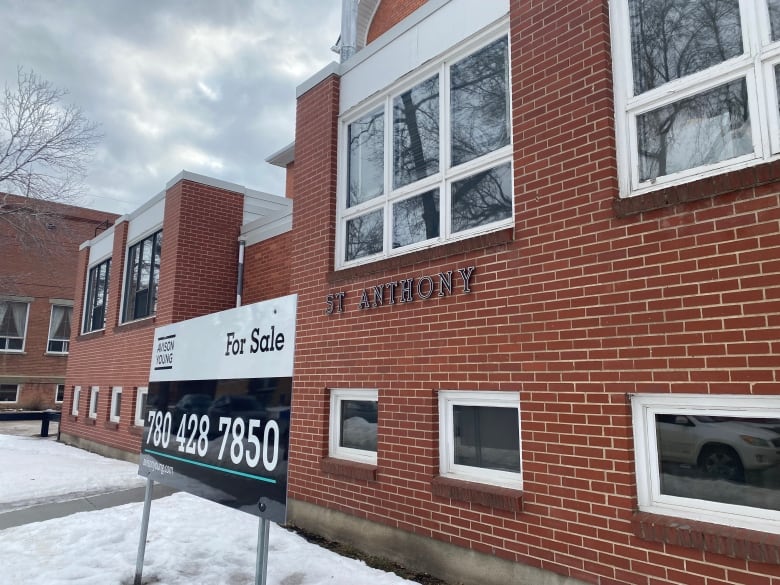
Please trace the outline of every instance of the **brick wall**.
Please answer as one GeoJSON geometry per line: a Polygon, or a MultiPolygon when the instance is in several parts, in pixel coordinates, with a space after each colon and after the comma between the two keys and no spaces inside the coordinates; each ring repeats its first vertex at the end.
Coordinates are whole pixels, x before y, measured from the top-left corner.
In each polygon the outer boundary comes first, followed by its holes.
{"type": "Polygon", "coordinates": [[[654,519],[638,515],[631,418],[627,396],[632,393],[777,394],[780,340],[780,166],[775,163],[684,187],[698,196],[671,200],[679,203],[641,212],[615,205],[618,194],[608,10],[606,0],[576,2],[511,2],[515,200],[515,230],[333,274],[335,222],[338,79],[329,78],[298,99],[291,289],[299,294],[290,470],[290,497],[439,540],[601,585],[681,583],[690,584],[742,583],[778,585],[778,537],[684,521],[654,528],[654,519]],[[524,484],[520,505],[505,495],[438,485],[438,419],[436,390],[519,390],[524,484]],[[380,424],[376,480],[327,463],[328,388],[378,388],[380,424]],[[417,277],[474,265],[473,292],[361,311],[357,307],[361,290],[404,277],[417,277]],[[325,315],[325,296],[345,292],[345,312],[325,315]],[[707,540],[726,539],[723,546],[707,546],[707,540]]]}
{"type": "Polygon", "coordinates": [[[245,251],[244,282],[242,298],[243,304],[249,304],[288,295],[291,291],[290,286],[290,245],[292,240],[291,232],[273,237],[266,241],[247,247],[245,251]]]}
{"type": "MultiPolygon", "coordinates": [[[[240,194],[183,179],[166,191],[157,313],[155,317],[118,325],[127,241],[128,222],[122,222],[115,227],[105,330],[78,336],[73,340],[67,374],[66,398],[61,426],[63,433],[129,452],[139,452],[141,428],[133,425],[137,387],[147,386],[155,327],[235,307],[238,251],[237,240],[243,215],[243,198],[240,194]],[[109,420],[111,389],[120,385],[123,389],[119,424],[109,420]],[[87,417],[91,386],[100,386],[97,419],[87,417]],[[71,416],[74,386],[82,386],[78,417],[71,416]]],[[[83,250],[78,265],[76,301],[80,314],[87,272],[88,250],[83,250]]]]}
{"type": "Polygon", "coordinates": [[[376,10],[367,34],[367,44],[371,42],[423,5],[428,0],[386,0],[380,2],[376,10]]]}
{"type": "MultiPolygon", "coordinates": [[[[114,214],[62,204],[33,202],[36,212],[44,214],[42,220],[29,223],[20,233],[3,221],[0,229],[0,294],[31,298],[29,309],[24,354],[0,352],[0,383],[22,384],[18,403],[0,403],[0,408],[47,408],[60,407],[54,403],[55,385],[65,381],[67,355],[46,354],[51,315],[52,299],[73,300],[79,243],[94,237],[97,226],[105,227],[117,218],[114,214]]],[[[4,202],[10,206],[29,206],[29,201],[23,198],[8,195],[4,202]]]]}

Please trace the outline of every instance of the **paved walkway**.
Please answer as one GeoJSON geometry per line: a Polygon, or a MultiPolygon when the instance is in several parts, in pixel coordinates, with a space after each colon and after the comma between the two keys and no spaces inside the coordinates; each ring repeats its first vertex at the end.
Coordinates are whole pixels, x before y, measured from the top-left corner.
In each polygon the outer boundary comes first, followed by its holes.
{"type": "MultiPolygon", "coordinates": [[[[78,512],[98,510],[134,502],[143,502],[145,495],[145,487],[135,488],[93,495],[51,503],[0,513],[0,530],[29,523],[38,522],[70,515],[78,512]]],[[[40,436],[40,421],[13,421],[11,422],[0,422],[0,434],[7,434],[23,436],[40,436]]],[[[176,490],[160,484],[155,484],[153,490],[153,500],[173,494],[176,490]]],[[[41,440],[56,440],[58,423],[53,423],[50,427],[50,436],[41,440]]]]}

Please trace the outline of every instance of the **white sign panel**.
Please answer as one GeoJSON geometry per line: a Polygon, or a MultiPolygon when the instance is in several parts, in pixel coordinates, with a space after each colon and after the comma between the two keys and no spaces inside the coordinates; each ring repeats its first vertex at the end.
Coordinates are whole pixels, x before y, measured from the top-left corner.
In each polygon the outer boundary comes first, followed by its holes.
{"type": "Polygon", "coordinates": [[[149,378],[150,382],[162,381],[291,377],[293,368],[297,295],[282,297],[236,308],[157,328],[155,332],[154,346],[149,378]]]}

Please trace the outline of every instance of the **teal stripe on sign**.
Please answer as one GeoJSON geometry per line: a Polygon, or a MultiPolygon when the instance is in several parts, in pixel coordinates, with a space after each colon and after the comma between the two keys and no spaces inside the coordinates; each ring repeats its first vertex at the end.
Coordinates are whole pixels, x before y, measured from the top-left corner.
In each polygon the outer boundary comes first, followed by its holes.
{"type": "Polygon", "coordinates": [[[226,473],[248,478],[269,483],[275,484],[278,482],[274,479],[229,469],[223,468],[202,462],[194,461],[157,451],[146,449],[144,452],[186,463],[226,473]]]}

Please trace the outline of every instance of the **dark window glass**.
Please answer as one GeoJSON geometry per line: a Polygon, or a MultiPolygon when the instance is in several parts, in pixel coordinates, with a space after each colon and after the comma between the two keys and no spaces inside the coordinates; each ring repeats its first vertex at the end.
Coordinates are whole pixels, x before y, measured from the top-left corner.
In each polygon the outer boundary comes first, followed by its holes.
{"type": "Polygon", "coordinates": [[[56,387],[55,397],[55,401],[56,403],[60,403],[64,401],[65,388],[65,384],[58,384],[56,387]]]}
{"type": "Polygon", "coordinates": [[[18,386],[15,384],[0,384],[0,402],[17,402],[18,386]]]}
{"type": "Polygon", "coordinates": [[[128,268],[125,293],[124,322],[154,315],[156,311],[157,293],[159,278],[162,232],[158,232],[131,246],[128,252],[128,268]]]}
{"type": "Polygon", "coordinates": [[[393,205],[393,249],[433,238],[437,238],[439,234],[439,189],[435,189],[406,199],[393,205]]]}
{"type": "Polygon", "coordinates": [[[748,106],[746,81],[742,78],[699,94],[662,107],[637,117],[637,125],[639,152],[640,180],[645,181],[664,175],[718,162],[753,152],[751,126],[748,106]]]}
{"type": "Polygon", "coordinates": [[[780,0],[768,0],[768,4],[771,28],[771,40],[774,41],[780,40],[780,0]]]}
{"type": "Polygon", "coordinates": [[[384,190],[384,114],[381,110],[368,115],[350,124],[348,128],[349,157],[348,168],[348,192],[347,207],[351,207],[375,198],[383,194],[384,190]]]}
{"type": "Polygon", "coordinates": [[[454,464],[514,472],[520,472],[519,427],[518,412],[516,408],[475,406],[454,405],[453,410],[455,454],[454,452],[454,464]]]}
{"type": "Polygon", "coordinates": [[[341,412],[341,423],[339,443],[341,447],[371,451],[377,451],[377,423],[378,407],[376,401],[354,400],[341,400],[340,404],[341,412]]]}
{"type": "Polygon", "coordinates": [[[668,82],[700,71],[743,53],[742,35],[738,0],[629,0],[634,88],[635,96],[668,82]]]}
{"type": "Polygon", "coordinates": [[[724,416],[696,416],[684,414],[666,413],[657,415],[655,420],[660,473],[661,494],[780,511],[780,418],[755,418],[724,416]]]}
{"type": "Polygon", "coordinates": [[[374,254],[379,253],[383,250],[383,210],[380,209],[347,221],[346,246],[345,260],[349,261],[374,254]]]}
{"type": "Polygon", "coordinates": [[[508,70],[507,39],[503,37],[453,65],[450,70],[451,106],[451,147],[452,167],[499,149],[509,144],[510,138],[510,124],[508,90],[508,70]]]}
{"type": "Polygon", "coordinates": [[[398,188],[432,175],[439,171],[439,79],[436,75],[395,98],[393,102],[393,187],[398,188]]]}
{"type": "Polygon", "coordinates": [[[84,318],[84,331],[87,332],[98,330],[104,328],[105,324],[105,310],[107,302],[107,294],[109,281],[110,265],[110,258],[93,267],[90,271],[88,280],[87,297],[84,318]]]}
{"type": "Polygon", "coordinates": [[[465,179],[452,183],[452,231],[457,232],[485,225],[511,217],[513,200],[511,185],[511,164],[506,164],[474,175],[465,179]]]}

